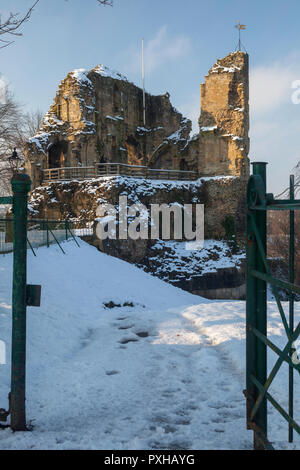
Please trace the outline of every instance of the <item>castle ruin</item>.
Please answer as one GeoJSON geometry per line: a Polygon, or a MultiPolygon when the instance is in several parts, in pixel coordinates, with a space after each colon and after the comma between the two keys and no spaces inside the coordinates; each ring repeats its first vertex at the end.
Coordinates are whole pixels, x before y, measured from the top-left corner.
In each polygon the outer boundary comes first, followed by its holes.
{"type": "Polygon", "coordinates": [[[190,138],[191,122],[180,114],[171,104],[169,94],[154,96],[146,93],[146,126],[143,122],[143,91],[118,73],[112,72],[101,64],[90,71],[79,69],[72,72],[60,83],[54,102],[45,116],[40,131],[28,141],[25,154],[25,167],[35,187],[43,183],[45,170],[59,168],[80,168],[91,167],[103,163],[119,163],[142,166],[154,169],[192,171],[199,177],[212,176],[234,176],[246,181],[249,174],[249,136],[249,96],[248,55],[240,51],[231,53],[213,65],[201,86],[201,112],[199,120],[199,134],[190,138]]]}

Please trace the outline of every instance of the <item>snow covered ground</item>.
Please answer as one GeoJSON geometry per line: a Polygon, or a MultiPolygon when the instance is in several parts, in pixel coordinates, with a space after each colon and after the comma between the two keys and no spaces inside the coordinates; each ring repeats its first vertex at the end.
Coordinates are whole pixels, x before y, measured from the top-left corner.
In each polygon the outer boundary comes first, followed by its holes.
{"type": "MultiPolygon", "coordinates": [[[[27,416],[34,426],[31,432],[12,433],[10,429],[0,430],[0,449],[252,449],[252,432],[245,429],[245,400],[241,391],[245,388],[245,302],[208,301],[176,288],[121,260],[107,256],[81,241],[78,249],[73,241],[64,242],[65,255],[55,246],[38,248],[36,259],[28,250],[28,282],[42,284],[42,304],[40,308],[28,308],[27,416]]],[[[7,352],[10,352],[12,254],[0,257],[0,339],[7,343],[7,352]]],[[[282,442],[287,440],[287,425],[270,406],[270,439],[279,447],[288,447],[282,442]]],[[[270,302],[269,335],[276,344],[283,345],[285,340],[279,317],[274,303],[270,302]]],[[[10,378],[10,364],[7,356],[8,363],[0,366],[0,407],[6,407],[10,378]]],[[[281,403],[286,406],[287,396],[287,370],[276,379],[270,390],[281,403]]],[[[295,409],[300,411],[297,377],[295,409]]],[[[293,447],[300,448],[299,439],[293,447]]],[[[275,360],[270,355],[270,367],[275,360]]],[[[300,314],[298,304],[295,311],[300,314]]]]}

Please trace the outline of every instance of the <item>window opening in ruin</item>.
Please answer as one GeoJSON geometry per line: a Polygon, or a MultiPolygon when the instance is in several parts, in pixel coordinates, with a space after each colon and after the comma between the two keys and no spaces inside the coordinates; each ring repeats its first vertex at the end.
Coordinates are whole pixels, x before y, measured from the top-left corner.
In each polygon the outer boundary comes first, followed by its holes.
{"type": "Polygon", "coordinates": [[[121,108],[121,94],[116,84],[114,84],[113,95],[113,109],[114,113],[116,113],[120,112],[121,108]]]}
{"type": "Polygon", "coordinates": [[[50,147],[48,157],[49,168],[59,168],[65,166],[65,162],[67,151],[67,143],[65,142],[57,142],[50,147]]]}

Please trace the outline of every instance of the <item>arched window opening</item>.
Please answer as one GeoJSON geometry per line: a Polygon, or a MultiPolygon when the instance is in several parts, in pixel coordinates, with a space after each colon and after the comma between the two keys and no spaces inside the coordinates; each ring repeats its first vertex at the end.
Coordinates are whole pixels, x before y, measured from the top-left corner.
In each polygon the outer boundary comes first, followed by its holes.
{"type": "Polygon", "coordinates": [[[67,148],[68,144],[65,142],[57,142],[51,146],[49,150],[49,154],[48,158],[49,168],[59,168],[65,166],[65,161],[67,153],[67,148]]]}

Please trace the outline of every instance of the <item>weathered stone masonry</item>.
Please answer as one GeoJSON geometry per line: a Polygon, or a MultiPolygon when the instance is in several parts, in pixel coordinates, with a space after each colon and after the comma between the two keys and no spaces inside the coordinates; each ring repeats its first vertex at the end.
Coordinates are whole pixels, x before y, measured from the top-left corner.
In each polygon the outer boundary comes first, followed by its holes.
{"type": "Polygon", "coordinates": [[[48,168],[90,166],[100,162],[117,162],[142,165],[162,169],[194,170],[201,176],[233,175],[246,180],[249,173],[248,155],[249,151],[249,112],[248,55],[241,52],[235,52],[218,61],[210,70],[201,89],[201,114],[199,119],[200,133],[190,139],[191,122],[185,118],[171,105],[168,93],[158,96],[146,95],[146,127],[143,123],[142,90],[130,82],[123,76],[100,65],[89,71],[79,69],[72,72],[61,82],[53,104],[44,118],[42,127],[38,134],[29,140],[26,151],[26,170],[31,176],[34,187],[41,183],[41,170],[48,168]]]}
{"type": "MultiPolygon", "coordinates": [[[[205,205],[205,238],[220,239],[226,237],[226,219],[234,220],[237,237],[241,239],[244,231],[246,182],[249,174],[249,105],[248,56],[241,52],[235,52],[216,62],[210,70],[201,89],[201,112],[199,120],[199,134],[190,138],[191,122],[180,114],[171,104],[168,93],[158,96],[146,95],[146,127],[143,123],[142,90],[117,73],[112,72],[101,65],[88,72],[81,69],[70,72],[60,85],[52,106],[44,118],[42,127],[36,136],[29,140],[26,151],[26,170],[31,176],[34,189],[31,194],[29,209],[33,217],[56,219],[69,219],[78,224],[95,221],[98,204],[108,202],[116,206],[120,194],[128,196],[129,203],[140,202],[148,207],[152,204],[168,204],[176,202],[182,204],[201,203],[205,205]],[[42,169],[65,167],[93,166],[97,163],[116,162],[141,165],[159,169],[194,170],[198,175],[198,180],[187,182],[168,182],[119,177],[102,178],[85,181],[61,181],[42,185],[42,169]]],[[[198,268],[189,279],[170,273],[170,281],[187,290],[210,297],[243,297],[243,270],[237,267],[204,276],[198,268]]],[[[104,252],[143,266],[152,273],[150,260],[156,248],[155,242],[151,240],[116,240],[103,242],[94,236],[88,241],[104,252]]]]}
{"type": "Polygon", "coordinates": [[[249,92],[248,69],[248,56],[241,52],[233,53],[216,63],[210,70],[205,82],[201,87],[201,115],[199,121],[200,132],[199,141],[199,161],[198,172],[202,175],[230,174],[245,178],[249,177],[249,164],[248,160],[249,146],[249,92]]]}

